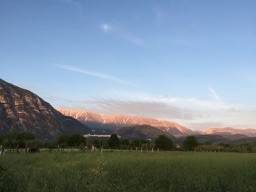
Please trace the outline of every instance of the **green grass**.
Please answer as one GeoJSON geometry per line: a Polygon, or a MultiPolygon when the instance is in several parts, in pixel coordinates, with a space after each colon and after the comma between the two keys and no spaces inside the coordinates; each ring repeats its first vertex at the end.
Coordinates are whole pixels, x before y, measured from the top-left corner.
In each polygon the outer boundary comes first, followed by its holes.
{"type": "Polygon", "coordinates": [[[120,192],[124,191],[135,192],[158,192],[162,191],[185,192],[256,192],[256,154],[224,153],[202,153],[170,152],[141,153],[139,152],[103,152],[91,153],[71,152],[57,153],[44,152],[39,154],[7,154],[0,157],[0,188],[0,192],[23,191],[35,192],[39,191],[48,192],[52,191],[57,192],[65,192],[88,191],[95,192],[99,191],[110,192],[120,192]]]}

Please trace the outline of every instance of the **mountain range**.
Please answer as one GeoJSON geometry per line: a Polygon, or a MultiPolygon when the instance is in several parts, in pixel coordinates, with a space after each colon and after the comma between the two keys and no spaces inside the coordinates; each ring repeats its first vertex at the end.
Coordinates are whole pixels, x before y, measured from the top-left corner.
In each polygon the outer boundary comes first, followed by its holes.
{"type": "Polygon", "coordinates": [[[238,140],[243,140],[247,138],[253,139],[256,135],[256,129],[246,129],[224,128],[209,128],[204,131],[198,131],[192,130],[184,126],[172,121],[160,120],[149,118],[135,116],[119,115],[108,115],[91,112],[82,110],[78,110],[65,108],[60,108],[59,111],[65,115],[73,117],[78,120],[85,125],[91,128],[94,133],[107,134],[115,132],[121,136],[127,138],[154,138],[161,134],[176,138],[180,140],[190,135],[193,135],[197,137],[199,141],[203,142],[220,143],[220,142],[229,143],[238,140]]]}
{"type": "Polygon", "coordinates": [[[213,128],[210,128],[205,131],[195,131],[188,128],[175,122],[150,118],[136,116],[120,115],[109,115],[81,110],[77,110],[65,108],[55,109],[52,106],[37,95],[27,90],[14,85],[0,79],[0,134],[14,131],[23,132],[29,132],[33,134],[37,137],[44,140],[54,138],[58,135],[63,134],[109,134],[116,133],[124,138],[135,139],[153,139],[160,135],[165,135],[174,139],[181,140],[190,135],[195,135],[201,142],[205,142],[209,141],[213,143],[241,141],[256,141],[256,129],[213,128]]]}
{"type": "Polygon", "coordinates": [[[256,137],[256,129],[240,129],[228,127],[226,128],[208,128],[205,132],[205,134],[212,135],[227,135],[225,136],[232,135],[240,135],[248,137],[256,137]]]}
{"type": "Polygon", "coordinates": [[[64,115],[73,117],[92,129],[92,131],[97,133],[99,132],[104,133],[114,132],[119,133],[122,129],[126,128],[126,130],[131,129],[135,129],[135,127],[140,127],[142,130],[142,127],[148,126],[148,129],[156,129],[155,132],[167,135],[177,137],[187,136],[195,133],[195,132],[175,122],[169,121],[159,120],[155,119],[136,116],[120,115],[108,115],[91,112],[87,111],[62,108],[61,108],[58,110],[64,115]]]}

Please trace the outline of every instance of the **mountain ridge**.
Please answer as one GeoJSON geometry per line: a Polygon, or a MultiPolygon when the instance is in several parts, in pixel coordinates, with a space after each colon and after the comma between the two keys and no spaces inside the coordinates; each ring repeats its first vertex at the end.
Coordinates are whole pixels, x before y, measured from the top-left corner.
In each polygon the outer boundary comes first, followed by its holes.
{"type": "Polygon", "coordinates": [[[89,129],[78,121],[71,117],[65,116],[58,111],[53,108],[52,106],[37,95],[30,91],[26,89],[24,89],[0,79],[0,133],[5,133],[13,131],[18,132],[29,132],[35,135],[36,137],[44,139],[49,139],[63,133],[85,133],[89,132],[89,129]]]}

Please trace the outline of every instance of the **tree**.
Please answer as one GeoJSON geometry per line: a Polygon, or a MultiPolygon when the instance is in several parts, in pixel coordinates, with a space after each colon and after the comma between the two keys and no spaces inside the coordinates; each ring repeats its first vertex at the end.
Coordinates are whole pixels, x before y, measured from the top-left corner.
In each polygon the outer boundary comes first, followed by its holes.
{"type": "Polygon", "coordinates": [[[97,148],[101,148],[102,146],[102,142],[100,140],[96,139],[93,141],[93,145],[97,148]]]}
{"type": "Polygon", "coordinates": [[[28,152],[33,153],[40,152],[40,142],[36,140],[31,140],[29,142],[28,140],[27,146],[28,148],[28,152]]]}
{"type": "Polygon", "coordinates": [[[118,149],[120,146],[120,141],[117,135],[116,134],[112,134],[108,141],[108,144],[111,149],[118,149]]]}
{"type": "Polygon", "coordinates": [[[157,137],[155,141],[155,144],[156,148],[160,149],[161,150],[169,150],[173,149],[173,143],[171,139],[164,135],[161,135],[157,137]]]}
{"type": "Polygon", "coordinates": [[[6,147],[12,149],[16,148],[18,150],[20,148],[26,148],[28,142],[36,140],[33,134],[25,132],[12,132],[2,136],[2,144],[6,147]]]}
{"type": "Polygon", "coordinates": [[[62,135],[58,136],[58,137],[56,142],[59,147],[64,148],[62,147],[67,147],[68,145],[69,136],[67,135],[62,135]]]}
{"type": "Polygon", "coordinates": [[[73,134],[75,135],[71,135],[68,140],[68,145],[72,147],[77,147],[81,145],[82,144],[86,144],[86,140],[83,136],[78,134],[73,134]]]}
{"type": "Polygon", "coordinates": [[[31,141],[35,140],[35,138],[33,134],[24,132],[22,133],[17,134],[16,138],[18,146],[21,148],[25,148],[28,142],[31,141]]]}
{"type": "Polygon", "coordinates": [[[189,136],[184,140],[183,145],[183,147],[185,150],[192,151],[198,146],[198,142],[196,138],[193,136],[189,136]]]}
{"type": "Polygon", "coordinates": [[[76,134],[72,134],[74,135],[60,135],[57,139],[57,144],[61,147],[77,147],[81,145],[82,144],[86,144],[86,140],[82,135],[76,134]]]}

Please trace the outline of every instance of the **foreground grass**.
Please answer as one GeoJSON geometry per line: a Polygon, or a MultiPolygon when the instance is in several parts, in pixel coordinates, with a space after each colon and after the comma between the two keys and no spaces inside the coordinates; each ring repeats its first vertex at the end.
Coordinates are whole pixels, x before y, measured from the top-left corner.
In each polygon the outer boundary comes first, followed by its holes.
{"type": "Polygon", "coordinates": [[[222,153],[194,153],[172,152],[161,153],[157,152],[153,153],[127,152],[81,153],[80,152],[54,153],[43,152],[39,154],[7,154],[0,157],[0,192],[17,192],[22,191],[27,192],[48,191],[63,192],[90,191],[95,192],[99,191],[110,192],[116,191],[120,192],[124,191],[149,192],[167,191],[180,192],[237,192],[256,192],[256,154],[222,153]]]}

